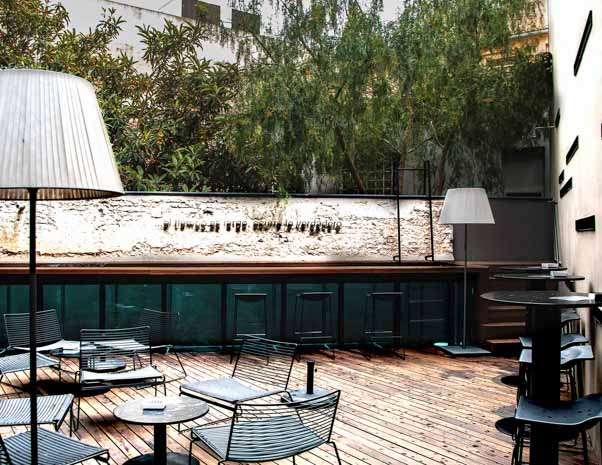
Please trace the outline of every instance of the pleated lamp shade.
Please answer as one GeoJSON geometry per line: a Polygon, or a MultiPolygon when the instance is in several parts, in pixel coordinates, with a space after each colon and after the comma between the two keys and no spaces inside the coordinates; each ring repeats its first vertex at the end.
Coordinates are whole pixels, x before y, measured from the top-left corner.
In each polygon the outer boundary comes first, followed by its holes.
{"type": "Polygon", "coordinates": [[[443,207],[440,216],[439,224],[493,224],[495,223],[486,191],[481,188],[459,188],[455,189],[450,189],[447,191],[443,207]]]}
{"type": "Polygon", "coordinates": [[[37,200],[72,200],[111,197],[123,194],[123,189],[106,129],[93,87],[88,81],[71,75],[48,71],[23,69],[19,70],[0,70],[0,200],[24,200],[29,198],[28,188],[37,188],[37,200]]]}

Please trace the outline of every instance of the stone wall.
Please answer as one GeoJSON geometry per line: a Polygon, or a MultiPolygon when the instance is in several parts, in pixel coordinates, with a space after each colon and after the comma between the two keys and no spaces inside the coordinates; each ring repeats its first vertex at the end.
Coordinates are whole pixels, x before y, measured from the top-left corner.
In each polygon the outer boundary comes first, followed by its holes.
{"type": "MultiPolygon", "coordinates": [[[[396,202],[388,199],[324,198],[296,198],[200,196],[127,195],[117,199],[74,202],[45,202],[38,205],[38,249],[42,258],[51,259],[129,258],[139,257],[235,260],[313,261],[367,259],[391,260],[397,253],[396,202]]],[[[401,204],[401,250],[403,259],[423,259],[430,251],[428,202],[421,200],[402,199],[401,204]]],[[[0,260],[26,259],[28,243],[28,208],[26,202],[0,202],[0,260]]],[[[452,259],[452,228],[437,224],[442,201],[434,201],[434,216],[436,255],[438,259],[452,259]]]]}

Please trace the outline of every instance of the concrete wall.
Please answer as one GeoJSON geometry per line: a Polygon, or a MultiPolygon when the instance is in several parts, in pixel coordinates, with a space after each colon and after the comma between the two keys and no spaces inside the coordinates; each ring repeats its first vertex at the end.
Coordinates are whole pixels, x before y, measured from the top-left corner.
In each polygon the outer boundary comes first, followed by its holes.
{"type": "MultiPolygon", "coordinates": [[[[391,261],[397,253],[396,205],[393,199],[342,198],[297,198],[205,196],[128,195],[117,199],[79,202],[46,202],[39,205],[38,247],[42,258],[69,259],[138,257],[237,260],[251,262],[260,260],[285,261],[313,261],[373,259],[391,261]],[[315,231],[316,222],[320,222],[320,232],[315,231]],[[291,232],[285,226],[290,222],[291,232]],[[240,231],[235,230],[240,221],[240,231]]],[[[402,258],[423,260],[430,251],[429,216],[427,201],[406,199],[401,201],[401,216],[402,258]]],[[[27,204],[23,202],[1,202],[0,207],[0,263],[27,257],[28,219],[27,204]]],[[[437,258],[452,259],[452,228],[437,224],[442,201],[437,201],[434,206],[437,258]]]]}
{"type": "MultiPolygon", "coordinates": [[[[547,262],[554,260],[554,204],[548,200],[534,199],[510,199],[499,198],[490,200],[495,221],[495,225],[471,225],[468,232],[469,236],[468,250],[469,260],[482,261],[524,261],[547,262]]],[[[459,260],[464,259],[464,226],[454,226],[454,257],[459,260]]]]}
{"type": "MultiPolygon", "coordinates": [[[[561,117],[559,127],[553,131],[553,146],[552,189],[558,202],[561,255],[563,261],[572,272],[585,276],[586,280],[578,283],[577,289],[581,291],[602,291],[602,148],[601,128],[602,118],[602,3],[598,1],[582,1],[549,0],[550,26],[550,43],[554,66],[555,114],[559,108],[561,117]],[[588,14],[593,9],[593,27],[578,74],[574,76],[573,66],[588,14]],[[575,220],[590,215],[596,215],[599,231],[576,233],[575,220]],[[564,170],[564,184],[572,178],[573,188],[560,199],[558,177],[564,170]],[[576,136],[579,136],[579,148],[570,163],[566,164],[566,155],[576,136]]],[[[586,311],[582,311],[587,332],[595,346],[597,362],[587,363],[586,387],[589,392],[602,392],[602,384],[602,332],[596,324],[591,324],[586,311]]],[[[594,442],[599,449],[599,440],[594,442]]]]}

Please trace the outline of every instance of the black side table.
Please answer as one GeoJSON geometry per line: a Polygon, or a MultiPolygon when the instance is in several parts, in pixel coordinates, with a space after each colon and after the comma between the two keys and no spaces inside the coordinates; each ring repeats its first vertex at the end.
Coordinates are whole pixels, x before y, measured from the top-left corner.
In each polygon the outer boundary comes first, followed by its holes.
{"type": "MultiPolygon", "coordinates": [[[[532,340],[532,359],[530,387],[530,398],[540,404],[552,406],[557,405],[560,400],[560,393],[558,387],[560,364],[561,308],[595,307],[600,304],[589,298],[589,294],[557,291],[497,291],[483,294],[482,298],[489,301],[513,305],[522,305],[528,307],[532,340]]],[[[558,440],[549,426],[532,424],[531,433],[531,455],[530,464],[535,465],[558,465],[558,440]]]]}
{"type": "Polygon", "coordinates": [[[165,410],[143,410],[143,403],[150,398],[143,398],[130,401],[115,408],[113,413],[116,418],[125,422],[143,425],[154,425],[154,453],[142,455],[126,461],[123,465],[199,465],[199,461],[187,455],[167,452],[167,436],[166,429],[167,425],[177,424],[197,419],[207,414],[210,409],[205,402],[188,397],[163,397],[167,404],[165,410]]]}
{"type": "Polygon", "coordinates": [[[545,274],[543,270],[538,272],[520,273],[499,273],[494,275],[493,278],[497,279],[526,281],[528,286],[528,290],[546,290],[547,283],[552,282],[556,283],[563,282],[572,282],[586,279],[585,277],[576,275],[560,276],[553,276],[546,272],[545,274]]]}

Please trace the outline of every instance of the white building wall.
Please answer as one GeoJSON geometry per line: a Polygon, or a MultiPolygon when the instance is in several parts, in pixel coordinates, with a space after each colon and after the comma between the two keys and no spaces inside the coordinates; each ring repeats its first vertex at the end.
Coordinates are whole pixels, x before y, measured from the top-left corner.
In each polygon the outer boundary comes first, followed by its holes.
{"type": "MultiPolygon", "coordinates": [[[[139,62],[139,69],[144,70],[148,69],[142,60],[144,48],[136,27],[142,24],[162,29],[166,21],[171,21],[180,25],[184,20],[181,16],[182,0],[174,0],[170,2],[166,0],[126,0],[128,3],[109,0],[60,0],[70,14],[70,26],[81,32],[86,32],[97,25],[102,18],[104,10],[111,8],[116,9],[116,15],[121,17],[126,21],[122,26],[122,30],[112,47],[115,52],[125,52],[139,62]],[[156,10],[162,7],[161,11],[156,10]]],[[[228,46],[223,46],[216,42],[206,41],[200,55],[210,60],[234,62],[235,58],[235,51],[228,46]]],[[[222,11],[222,20],[230,17],[231,11],[226,12],[222,11]]]]}
{"type": "MultiPolygon", "coordinates": [[[[553,131],[552,191],[558,204],[560,245],[562,261],[569,267],[570,271],[586,277],[585,281],[578,282],[577,289],[581,291],[602,291],[602,74],[602,3],[598,0],[549,0],[550,44],[553,60],[555,102],[554,113],[560,108],[560,125],[553,131]],[[588,15],[593,10],[593,28],[578,73],[574,76],[573,67],[588,15]],[[597,231],[576,233],[575,220],[596,214],[597,231]],[[572,178],[573,188],[560,199],[559,174],[564,171],[564,183],[572,178]],[[566,164],[566,155],[576,136],[579,136],[579,148],[570,163],[566,164]]],[[[590,392],[602,392],[602,331],[597,323],[590,324],[587,311],[582,311],[587,331],[595,347],[598,362],[588,363],[587,370],[586,389],[590,392]]],[[[599,440],[593,442],[599,450],[599,440]]]]}

